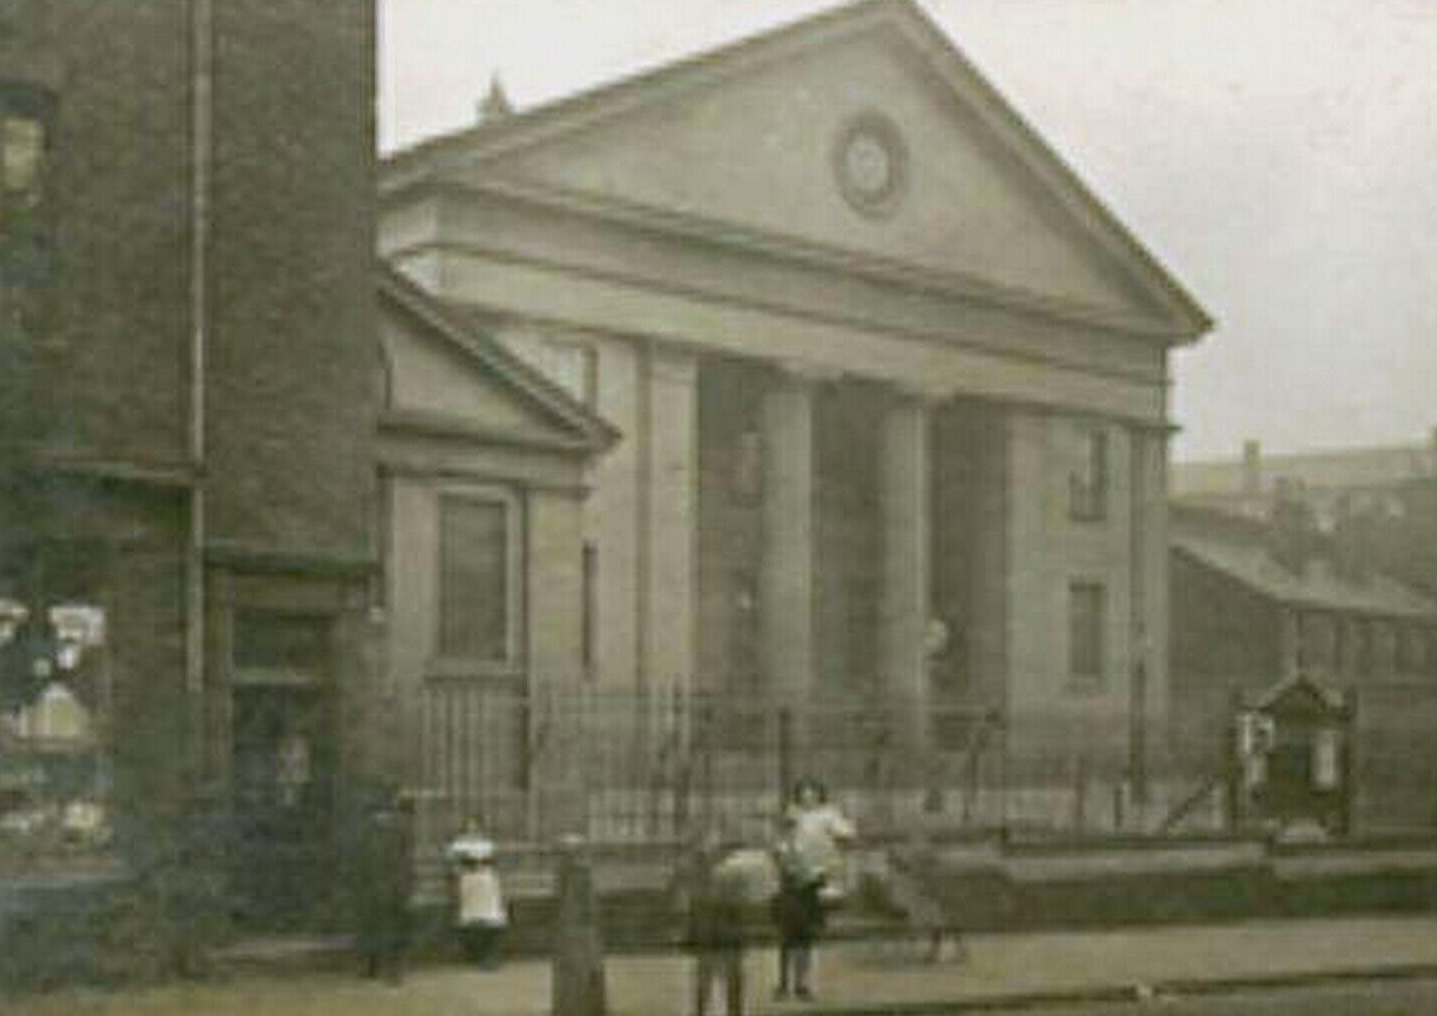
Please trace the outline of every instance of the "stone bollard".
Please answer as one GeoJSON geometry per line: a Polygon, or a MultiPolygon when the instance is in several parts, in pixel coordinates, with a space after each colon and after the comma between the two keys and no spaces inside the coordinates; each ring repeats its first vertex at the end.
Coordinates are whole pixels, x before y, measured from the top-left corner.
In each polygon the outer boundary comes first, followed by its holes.
{"type": "Polygon", "coordinates": [[[591,864],[583,837],[567,836],[561,840],[557,884],[557,926],[555,930],[552,978],[552,1016],[604,1016],[607,1010],[602,945],[599,926],[597,901],[591,864]]]}

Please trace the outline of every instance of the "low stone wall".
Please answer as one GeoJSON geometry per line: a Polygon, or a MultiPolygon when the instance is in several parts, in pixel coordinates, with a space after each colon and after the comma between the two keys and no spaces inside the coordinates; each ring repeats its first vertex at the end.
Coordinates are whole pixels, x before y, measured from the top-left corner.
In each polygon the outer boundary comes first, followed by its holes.
{"type": "MultiPolygon", "coordinates": [[[[931,890],[960,930],[982,931],[1238,920],[1250,918],[1437,910],[1437,842],[1381,842],[1292,847],[1255,840],[1204,839],[1007,842],[995,838],[940,845],[931,890]]],[[[660,857],[649,864],[630,856],[621,863],[597,861],[605,942],[611,950],[650,948],[675,942],[677,921],[666,886],[668,870],[660,857]]],[[[862,847],[851,860],[854,875],[846,904],[833,915],[828,934],[837,937],[898,935],[912,933],[903,915],[886,903],[882,885],[888,861],[888,844],[862,847]]],[[[552,937],[553,903],[546,880],[536,872],[510,891],[514,920],[509,946],[515,952],[543,951],[552,937]]],[[[756,907],[751,918],[756,942],[769,936],[765,908],[756,907]]]]}

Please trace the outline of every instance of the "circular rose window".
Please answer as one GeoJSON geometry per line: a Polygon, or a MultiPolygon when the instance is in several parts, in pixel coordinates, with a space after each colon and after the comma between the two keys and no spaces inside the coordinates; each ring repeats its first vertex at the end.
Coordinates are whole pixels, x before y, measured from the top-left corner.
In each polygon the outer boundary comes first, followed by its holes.
{"type": "Polygon", "coordinates": [[[858,211],[871,215],[887,214],[893,210],[901,198],[906,184],[907,151],[897,127],[888,118],[876,113],[868,113],[852,119],[840,133],[834,152],[834,168],[841,191],[848,202],[858,211]]]}

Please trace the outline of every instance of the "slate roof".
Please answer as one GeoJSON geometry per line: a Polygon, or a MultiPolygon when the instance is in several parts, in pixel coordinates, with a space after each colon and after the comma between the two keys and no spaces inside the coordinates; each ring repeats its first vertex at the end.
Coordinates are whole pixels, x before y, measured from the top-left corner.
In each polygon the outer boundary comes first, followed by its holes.
{"type": "Polygon", "coordinates": [[[1437,605],[1389,577],[1374,572],[1361,580],[1338,575],[1329,559],[1321,558],[1311,560],[1301,574],[1278,563],[1263,545],[1200,533],[1173,533],[1171,548],[1198,563],[1221,573],[1257,593],[1280,603],[1322,608],[1349,613],[1407,619],[1437,621],[1437,605]]]}

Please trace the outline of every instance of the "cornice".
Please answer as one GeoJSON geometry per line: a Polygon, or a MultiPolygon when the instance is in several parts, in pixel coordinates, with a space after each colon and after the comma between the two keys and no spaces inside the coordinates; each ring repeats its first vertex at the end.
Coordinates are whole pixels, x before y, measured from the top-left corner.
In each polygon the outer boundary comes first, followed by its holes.
{"type": "Polygon", "coordinates": [[[391,408],[381,412],[379,422],[381,431],[491,445],[533,449],[575,456],[590,456],[600,449],[590,440],[538,435],[514,429],[496,427],[478,423],[468,419],[424,410],[391,408]]]}
{"type": "Polygon", "coordinates": [[[397,456],[390,457],[381,452],[380,464],[387,476],[404,479],[474,482],[492,484],[515,489],[560,494],[582,499],[590,495],[594,489],[592,484],[581,480],[573,481],[534,475],[517,475],[512,472],[479,465],[468,466],[455,463],[416,462],[397,456]]]}
{"type": "Polygon", "coordinates": [[[387,192],[455,172],[473,173],[487,160],[601,124],[604,120],[702,88],[717,85],[754,68],[781,63],[803,52],[864,33],[885,33],[903,42],[949,94],[969,110],[1097,244],[1125,270],[1135,284],[1163,306],[1169,318],[1166,329],[1175,341],[1194,341],[1213,327],[1212,319],[1079,176],[969,60],[913,0],[860,0],[687,58],[507,117],[425,142],[384,159],[380,169],[381,189],[387,192]]]}
{"type": "Polygon", "coordinates": [[[425,179],[383,195],[382,205],[392,207],[429,195],[451,196],[473,201],[487,199],[575,217],[653,237],[709,247],[746,257],[758,257],[873,283],[901,291],[955,300],[980,308],[998,310],[1050,324],[1097,329],[1127,337],[1172,346],[1195,342],[1199,334],[1177,331],[1168,323],[991,281],[963,272],[946,271],[878,254],[851,250],[800,237],[595,193],[489,177],[482,180],[425,179]]]}
{"type": "Polygon", "coordinates": [[[661,281],[628,272],[552,260],[489,244],[469,241],[429,243],[388,252],[388,256],[399,262],[410,256],[429,253],[454,254],[543,269],[576,277],[720,305],[776,315],[827,325],[889,335],[906,340],[940,343],[980,354],[1081,373],[1110,380],[1167,388],[1172,384],[1166,373],[1158,377],[1149,371],[1114,368],[1074,358],[1025,350],[905,325],[896,325],[861,317],[681,283],[661,281]]]}

